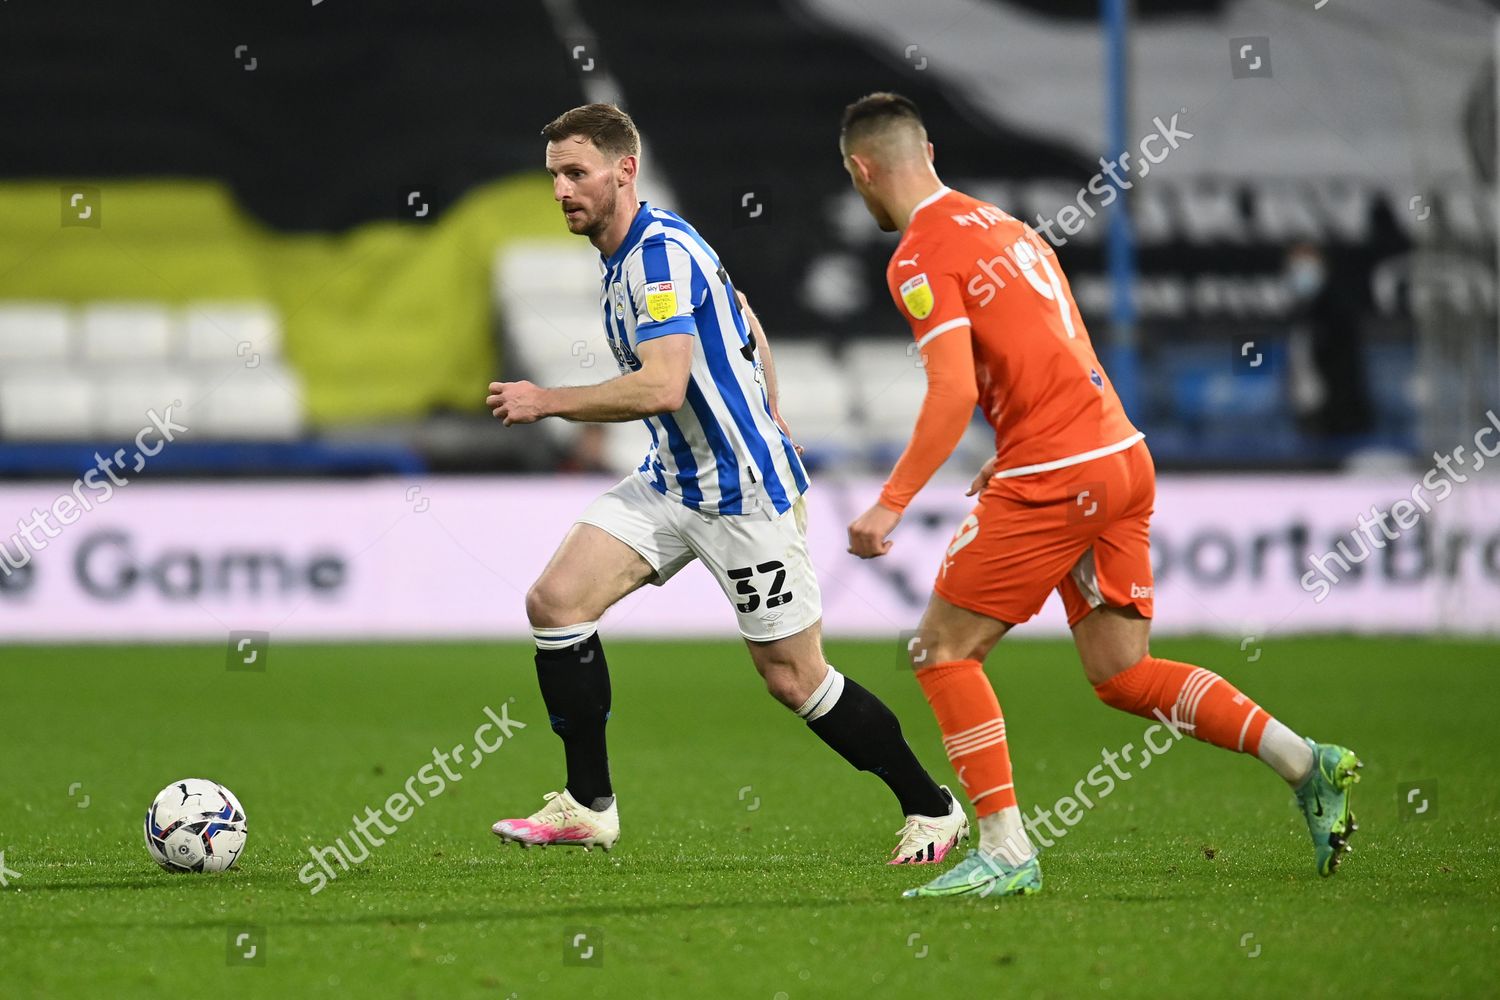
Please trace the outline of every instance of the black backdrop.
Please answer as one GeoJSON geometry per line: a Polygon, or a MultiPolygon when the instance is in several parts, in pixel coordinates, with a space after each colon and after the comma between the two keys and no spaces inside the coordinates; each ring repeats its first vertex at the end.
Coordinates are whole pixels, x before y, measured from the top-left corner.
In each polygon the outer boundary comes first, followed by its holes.
{"type": "Polygon", "coordinates": [[[229,10],[221,3],[138,3],[119,0],[15,0],[0,6],[0,176],[15,178],[174,175],[223,178],[249,210],[272,226],[292,230],[334,230],[399,213],[401,188],[419,185],[437,214],[477,182],[540,165],[539,128],[559,110],[583,101],[540,3],[446,0],[439,3],[287,0],[229,10]]]}

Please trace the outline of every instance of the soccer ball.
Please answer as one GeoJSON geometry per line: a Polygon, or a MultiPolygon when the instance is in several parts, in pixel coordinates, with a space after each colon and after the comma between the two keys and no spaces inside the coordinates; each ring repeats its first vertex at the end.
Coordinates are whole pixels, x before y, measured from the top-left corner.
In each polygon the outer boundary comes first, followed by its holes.
{"type": "Polygon", "coordinates": [[[214,781],[192,778],[170,784],[158,794],[147,812],[144,829],[146,845],[151,856],[163,869],[173,872],[220,872],[232,867],[243,849],[247,836],[246,816],[239,802],[231,792],[214,781]]]}

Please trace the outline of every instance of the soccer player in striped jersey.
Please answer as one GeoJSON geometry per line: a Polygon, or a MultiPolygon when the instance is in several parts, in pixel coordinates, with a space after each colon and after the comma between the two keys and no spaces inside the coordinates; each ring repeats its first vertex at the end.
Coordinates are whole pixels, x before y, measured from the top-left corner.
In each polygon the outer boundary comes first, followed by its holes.
{"type": "Polygon", "coordinates": [[[752,660],[773,696],[802,717],[812,731],[856,768],[875,773],[892,789],[906,818],[891,863],[936,863],[968,832],[964,811],[948,790],[936,784],[912,754],[894,715],[875,696],[825,662],[821,645],[821,602],[805,536],[806,471],[776,408],[774,370],[763,329],[734,288],[718,257],[697,232],[678,216],[636,200],[640,139],[630,117],[614,105],[592,104],[568,111],[546,126],[546,165],[570,232],[587,237],[602,255],[601,317],[621,375],[598,385],[544,389],[524,381],[491,383],[487,404],[506,426],[552,417],[593,422],[644,421],[651,443],[641,466],[585,509],[527,596],[538,679],[554,730],[564,742],[567,784],[531,817],[501,820],[492,828],[501,838],[525,844],[613,847],[621,829],[605,749],[612,690],[597,623],[608,608],[646,583],[661,585],[695,558],[705,563],[734,607],[752,660]]]}
{"type": "Polygon", "coordinates": [[[1331,875],[1355,827],[1347,797],[1359,762],[1349,749],[1302,739],[1218,675],[1199,666],[1153,657],[1147,648],[1154,596],[1148,532],[1155,494],[1154,468],[1142,434],[1133,427],[1097,358],[1055,253],[1030,227],[999,209],[943,185],[933,168],[933,150],[915,105],[897,94],[871,94],[845,109],[840,144],[846,171],[881,229],[903,233],[886,271],[891,294],[921,350],[929,387],[911,439],[875,504],[849,526],[850,552],[867,559],[885,555],[904,508],[954,450],[978,405],[995,432],[996,450],[970,488],[978,503],[955,533],[912,648],[916,675],[944,733],[944,746],[979,817],[980,846],[949,871],[908,895],[1025,894],[1041,888],[1040,866],[1018,810],[1003,716],[981,662],[1010,628],[1034,616],[1054,589],[1061,594],[1086,677],[1103,703],[1126,712],[1165,719],[1202,741],[1261,758],[1294,789],[1310,828],[1319,875],[1331,875]]]}

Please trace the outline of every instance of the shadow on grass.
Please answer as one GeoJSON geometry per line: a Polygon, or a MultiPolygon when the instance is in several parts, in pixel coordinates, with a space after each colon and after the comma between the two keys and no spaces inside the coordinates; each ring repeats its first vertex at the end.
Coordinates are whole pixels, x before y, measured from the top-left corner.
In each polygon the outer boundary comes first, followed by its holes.
{"type": "MultiPolygon", "coordinates": [[[[477,912],[466,911],[375,913],[340,915],[272,915],[264,911],[244,915],[271,926],[335,927],[340,926],[384,926],[478,924],[497,921],[534,920],[538,918],[609,917],[651,917],[668,913],[709,911],[766,912],[812,910],[879,905],[912,906],[912,901],[880,897],[826,898],[798,901],[765,900],[761,901],[729,900],[668,902],[652,904],[582,904],[513,906],[477,912]]],[[[34,919],[27,919],[27,927],[65,926],[71,929],[96,928],[135,928],[143,930],[201,930],[233,921],[228,917],[207,925],[203,920],[157,921],[137,918],[93,921],[69,919],[53,925],[34,919]]],[[[111,883],[99,887],[116,889],[129,886],[111,883]]]]}

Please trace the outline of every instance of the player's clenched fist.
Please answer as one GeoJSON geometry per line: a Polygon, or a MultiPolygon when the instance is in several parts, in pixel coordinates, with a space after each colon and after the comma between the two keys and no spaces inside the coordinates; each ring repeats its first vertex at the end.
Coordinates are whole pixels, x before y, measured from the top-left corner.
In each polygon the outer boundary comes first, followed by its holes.
{"type": "Polygon", "coordinates": [[[520,423],[531,423],[548,415],[544,407],[546,390],[527,381],[510,382],[492,382],[489,387],[490,393],[485,400],[493,415],[507,426],[520,423]]]}
{"type": "Polygon", "coordinates": [[[900,521],[901,515],[877,502],[849,525],[849,552],[865,559],[881,556],[890,551],[893,543],[887,538],[900,521]]]}

